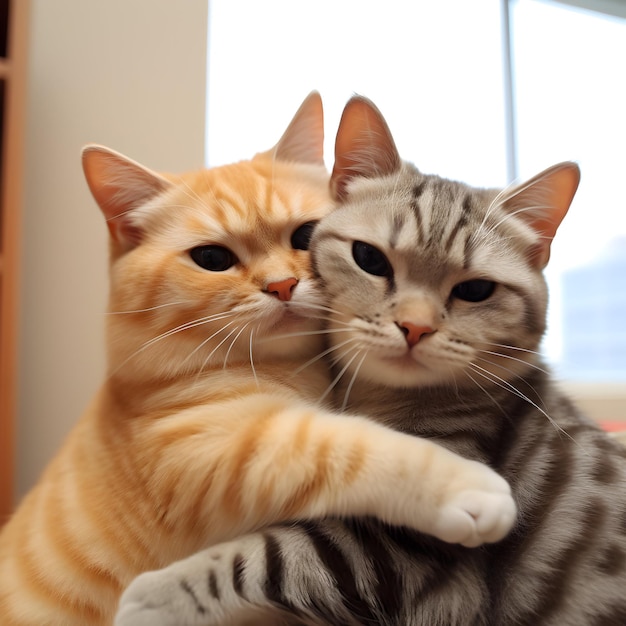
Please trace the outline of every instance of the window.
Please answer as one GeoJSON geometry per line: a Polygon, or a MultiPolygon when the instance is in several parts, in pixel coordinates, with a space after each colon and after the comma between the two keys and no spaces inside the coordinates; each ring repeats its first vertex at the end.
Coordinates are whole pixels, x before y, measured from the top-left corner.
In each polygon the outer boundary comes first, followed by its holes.
{"type": "Polygon", "coordinates": [[[554,244],[554,252],[548,270],[551,292],[550,333],[546,340],[546,349],[562,375],[570,379],[626,380],[626,204],[621,182],[626,163],[626,87],[622,78],[626,58],[626,20],[604,14],[537,0],[516,0],[511,15],[515,87],[517,151],[520,173],[525,177],[553,162],[569,158],[577,159],[582,169],[582,182],[572,207],[554,244]]]}
{"type": "Polygon", "coordinates": [[[596,410],[601,417],[626,420],[626,208],[619,184],[626,169],[626,82],[622,79],[626,54],[626,3],[620,0],[553,2],[542,0],[448,0],[436,3],[427,1],[313,0],[295,3],[288,0],[214,0],[210,1],[207,148],[209,166],[236,160],[273,145],[307,92],[317,88],[324,98],[327,130],[326,160],[332,165],[334,132],[343,106],[353,92],[365,94],[378,105],[388,121],[402,155],[422,170],[484,186],[503,186],[515,178],[526,178],[559,160],[575,159],[582,167],[582,181],[576,199],[556,239],[548,273],[552,301],[544,351],[559,375],[575,382],[577,395],[591,395],[593,402],[610,400],[609,414],[596,410]],[[602,7],[603,13],[573,4],[602,7]]]}

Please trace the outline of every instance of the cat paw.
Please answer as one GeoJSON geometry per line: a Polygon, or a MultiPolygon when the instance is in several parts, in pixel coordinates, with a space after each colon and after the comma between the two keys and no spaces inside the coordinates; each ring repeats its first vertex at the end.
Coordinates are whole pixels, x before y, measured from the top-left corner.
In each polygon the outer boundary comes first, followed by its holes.
{"type": "Polygon", "coordinates": [[[463,481],[464,485],[446,498],[440,510],[433,534],[448,543],[458,543],[467,547],[476,547],[486,543],[496,542],[504,538],[512,528],[517,516],[517,508],[507,481],[486,466],[478,463],[470,462],[474,465],[467,473],[463,481]]]}
{"type": "Polygon", "coordinates": [[[189,599],[181,589],[181,581],[173,579],[167,575],[166,570],[143,573],[136,578],[124,592],[120,600],[119,608],[114,621],[114,626],[166,626],[181,625],[192,626],[196,624],[200,626],[206,623],[202,609],[197,606],[190,608],[189,599]]]}

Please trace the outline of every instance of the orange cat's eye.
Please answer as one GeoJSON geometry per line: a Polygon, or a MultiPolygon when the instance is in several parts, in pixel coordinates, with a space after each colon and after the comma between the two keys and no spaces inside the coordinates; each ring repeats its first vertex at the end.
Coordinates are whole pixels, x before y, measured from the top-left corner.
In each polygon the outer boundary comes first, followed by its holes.
{"type": "Polygon", "coordinates": [[[227,270],[237,262],[237,258],[229,249],[222,246],[214,245],[197,246],[189,251],[190,256],[195,263],[202,268],[209,271],[218,272],[227,270]]]}
{"type": "Polygon", "coordinates": [[[307,222],[296,229],[291,236],[291,244],[294,249],[308,250],[315,226],[316,226],[317,222],[307,222]]]}

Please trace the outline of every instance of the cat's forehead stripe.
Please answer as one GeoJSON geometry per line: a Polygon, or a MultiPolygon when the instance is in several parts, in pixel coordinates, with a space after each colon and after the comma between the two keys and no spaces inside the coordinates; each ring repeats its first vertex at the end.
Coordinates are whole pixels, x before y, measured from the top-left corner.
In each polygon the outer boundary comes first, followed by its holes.
{"type": "Polygon", "coordinates": [[[466,194],[461,204],[461,210],[460,214],[457,218],[457,220],[446,239],[443,247],[445,252],[449,253],[457,237],[461,232],[464,227],[469,223],[469,215],[471,204],[471,198],[469,194],[466,194]]]}
{"type": "Polygon", "coordinates": [[[425,190],[426,182],[424,179],[414,186],[412,190],[412,197],[410,202],[410,206],[415,214],[418,239],[418,243],[422,244],[425,240],[425,236],[423,222],[420,205],[420,198],[425,190]]]}
{"type": "MultiPolygon", "coordinates": [[[[184,219],[187,226],[185,233],[193,233],[195,246],[204,243],[215,243],[228,245],[235,239],[251,253],[273,244],[283,236],[284,230],[297,227],[302,221],[319,219],[326,211],[329,205],[320,200],[312,202],[304,186],[300,184],[284,188],[280,187],[273,176],[267,177],[251,168],[243,169],[236,178],[232,177],[229,167],[225,166],[221,171],[221,177],[210,170],[203,172],[194,180],[189,180],[172,203],[185,212],[176,211],[177,221],[184,219]],[[195,182],[196,186],[193,195],[186,190],[195,182]]],[[[172,247],[188,247],[187,234],[180,240],[180,228],[173,227],[169,233],[172,247]]]]}
{"type": "Polygon", "coordinates": [[[392,229],[389,238],[389,244],[392,249],[396,247],[398,243],[398,239],[401,231],[405,223],[404,216],[400,213],[395,213],[393,217],[392,229]]]}

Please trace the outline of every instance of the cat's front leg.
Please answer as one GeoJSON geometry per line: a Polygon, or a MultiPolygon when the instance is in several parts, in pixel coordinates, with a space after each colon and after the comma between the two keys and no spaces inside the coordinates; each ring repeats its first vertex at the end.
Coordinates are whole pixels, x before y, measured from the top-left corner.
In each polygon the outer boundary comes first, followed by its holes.
{"type": "Polygon", "coordinates": [[[269,393],[258,393],[210,407],[212,411],[206,418],[207,407],[195,407],[172,418],[158,420],[144,429],[146,445],[142,446],[147,490],[155,495],[155,506],[163,509],[163,520],[190,533],[190,540],[199,542],[204,528],[206,534],[200,548],[278,522],[337,516],[374,516],[392,525],[408,527],[447,541],[471,547],[503,538],[515,522],[516,507],[507,483],[487,466],[466,459],[429,440],[397,432],[363,417],[334,414],[269,393]],[[212,417],[221,410],[228,420],[212,417]],[[190,520],[187,527],[180,520],[190,520]],[[193,436],[180,436],[189,431],[193,436]]]}
{"type": "Polygon", "coordinates": [[[143,573],[135,579],[122,595],[114,626],[284,626],[297,623],[289,620],[288,616],[281,618],[275,605],[268,599],[266,577],[268,569],[266,542],[264,535],[256,533],[202,551],[160,570],[143,573]]]}
{"type": "MultiPolygon", "coordinates": [[[[145,573],[137,577],[122,595],[114,626],[298,626],[324,624],[341,624],[345,626],[360,626],[363,622],[352,615],[351,597],[346,599],[346,590],[340,588],[333,572],[327,569],[315,548],[307,524],[277,526],[208,548],[160,570],[145,573]]],[[[375,600],[367,610],[373,616],[377,615],[373,580],[368,580],[368,598],[375,600]]],[[[334,520],[329,529],[341,527],[342,521],[334,520]]],[[[363,606],[369,603],[369,599],[362,599],[363,606]]]]}

